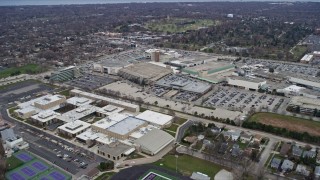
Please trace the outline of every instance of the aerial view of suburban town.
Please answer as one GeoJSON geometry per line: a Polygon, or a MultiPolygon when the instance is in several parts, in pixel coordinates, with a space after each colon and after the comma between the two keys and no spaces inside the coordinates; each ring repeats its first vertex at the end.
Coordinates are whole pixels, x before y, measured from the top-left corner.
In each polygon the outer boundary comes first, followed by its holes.
{"type": "Polygon", "coordinates": [[[142,2],[104,3],[100,1],[59,4],[20,4],[24,0],[0,3],[0,180],[182,180],[186,179],[201,180],[283,180],[290,179],[313,180],[320,179],[320,2],[178,2],[142,2]]]}

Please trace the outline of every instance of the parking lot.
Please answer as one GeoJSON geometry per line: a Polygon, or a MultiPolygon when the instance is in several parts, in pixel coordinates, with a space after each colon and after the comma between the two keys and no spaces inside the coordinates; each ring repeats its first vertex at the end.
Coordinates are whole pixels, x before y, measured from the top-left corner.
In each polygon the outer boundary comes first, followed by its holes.
{"type": "Polygon", "coordinates": [[[89,91],[96,89],[100,87],[111,83],[115,81],[114,80],[108,77],[104,76],[100,76],[88,74],[85,74],[85,75],[79,78],[72,80],[65,83],[71,86],[77,87],[81,89],[87,90],[91,90],[89,91]]]}
{"type": "Polygon", "coordinates": [[[262,108],[267,108],[272,111],[277,111],[278,109],[283,103],[287,98],[267,94],[263,94],[256,92],[252,92],[240,89],[228,87],[220,87],[220,89],[214,92],[204,103],[205,106],[210,106],[214,107],[215,106],[222,107],[226,108],[230,110],[244,110],[248,111],[252,109],[253,108],[259,110],[262,108]]]}

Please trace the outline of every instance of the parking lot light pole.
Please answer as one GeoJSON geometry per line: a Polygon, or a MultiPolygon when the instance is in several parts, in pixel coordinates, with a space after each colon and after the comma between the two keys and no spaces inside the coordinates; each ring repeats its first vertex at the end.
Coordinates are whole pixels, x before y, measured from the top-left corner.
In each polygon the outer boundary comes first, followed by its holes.
{"type": "Polygon", "coordinates": [[[177,165],[178,155],[175,155],[176,159],[176,174],[177,172],[177,165]]]}

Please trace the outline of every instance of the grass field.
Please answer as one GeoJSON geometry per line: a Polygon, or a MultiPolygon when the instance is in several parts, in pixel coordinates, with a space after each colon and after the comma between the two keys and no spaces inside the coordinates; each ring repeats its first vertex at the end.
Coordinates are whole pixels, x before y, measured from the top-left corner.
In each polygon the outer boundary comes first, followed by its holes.
{"type": "Polygon", "coordinates": [[[249,121],[253,121],[268,125],[271,125],[275,127],[285,128],[292,131],[301,132],[307,132],[311,135],[320,136],[320,122],[294,117],[270,113],[257,113],[255,114],[249,118],[249,121]]]}
{"type": "MultiPolygon", "coordinates": [[[[206,174],[212,178],[210,179],[214,179],[215,174],[217,174],[222,168],[220,166],[210,162],[197,158],[187,155],[180,155],[178,158],[177,163],[178,171],[184,175],[191,176],[192,172],[200,172],[206,174]]],[[[163,167],[170,169],[174,171],[176,170],[176,157],[173,155],[166,155],[160,160],[154,163],[154,164],[158,166],[163,167]]]]}
{"type": "Polygon", "coordinates": [[[294,56],[294,60],[299,61],[307,51],[307,46],[299,46],[299,45],[295,47],[292,51],[292,52],[294,56]]]}
{"type": "Polygon", "coordinates": [[[97,180],[107,180],[111,179],[111,177],[115,174],[117,173],[114,172],[108,172],[104,173],[98,177],[94,179],[97,180]]]}
{"type": "Polygon", "coordinates": [[[22,165],[23,164],[24,164],[23,162],[14,156],[9,157],[6,161],[7,167],[7,171],[9,171],[18,167],[22,165]]]}
{"type": "Polygon", "coordinates": [[[187,119],[181,118],[179,118],[179,119],[175,121],[175,123],[181,125],[187,121],[187,119]]]}
{"type": "Polygon", "coordinates": [[[29,64],[24,66],[18,67],[14,67],[6,69],[2,71],[0,71],[0,78],[5,78],[11,76],[15,74],[15,75],[22,74],[33,74],[38,73],[44,71],[44,69],[38,65],[36,64],[29,64]]]}
{"type": "Polygon", "coordinates": [[[149,22],[144,26],[148,29],[153,31],[168,32],[172,33],[183,32],[190,30],[196,30],[202,27],[206,27],[216,25],[220,22],[206,19],[193,19],[177,18],[173,18],[171,19],[166,19],[154,21],[151,21],[149,22]]]}
{"type": "Polygon", "coordinates": [[[173,124],[168,128],[165,129],[171,131],[173,132],[176,132],[178,127],[180,127],[178,125],[174,124],[173,124]]]}
{"type": "Polygon", "coordinates": [[[58,93],[61,95],[65,95],[63,96],[69,97],[70,95],[70,90],[65,90],[58,93]]]}

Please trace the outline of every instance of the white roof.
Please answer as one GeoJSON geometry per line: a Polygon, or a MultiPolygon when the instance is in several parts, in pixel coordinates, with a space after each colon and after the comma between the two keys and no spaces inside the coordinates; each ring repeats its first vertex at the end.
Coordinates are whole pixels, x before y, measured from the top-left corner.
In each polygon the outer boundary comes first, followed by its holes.
{"type": "Polygon", "coordinates": [[[30,106],[34,106],[34,103],[37,102],[37,103],[42,105],[44,104],[48,104],[48,103],[56,101],[62,99],[60,98],[65,98],[64,96],[60,95],[55,95],[47,94],[47,95],[39,97],[23,103],[21,103],[17,106],[20,108],[25,108],[30,106]]]}
{"type": "Polygon", "coordinates": [[[135,144],[140,145],[142,149],[145,149],[153,153],[154,154],[156,154],[164,148],[169,144],[174,141],[174,137],[173,137],[169,134],[168,133],[158,129],[153,129],[153,130],[147,133],[147,134],[136,140],[135,139],[135,144]]]}
{"type": "Polygon", "coordinates": [[[131,133],[129,137],[134,138],[132,139],[137,139],[143,136],[149,132],[150,131],[154,129],[158,129],[158,127],[154,126],[149,124],[148,126],[140,128],[139,130],[132,133],[132,135],[131,133]]]}
{"type": "Polygon", "coordinates": [[[34,111],[35,111],[35,113],[41,112],[39,111],[41,110],[37,108],[32,106],[28,106],[30,107],[23,107],[25,108],[15,110],[15,112],[18,112],[23,114],[28,113],[34,111]]]}
{"type": "Polygon", "coordinates": [[[98,138],[99,138],[98,134],[92,131],[91,130],[91,129],[88,130],[76,136],[76,138],[77,138],[81,139],[85,141],[90,140],[94,140],[98,138]]]}
{"type": "Polygon", "coordinates": [[[119,113],[123,111],[125,109],[123,108],[112,105],[107,105],[107,106],[100,108],[97,112],[104,114],[108,116],[115,113],[119,113]]]}
{"type": "Polygon", "coordinates": [[[59,130],[62,130],[69,133],[74,134],[75,134],[88,128],[92,125],[89,123],[83,122],[85,121],[75,120],[77,121],[70,122],[58,127],[59,130]]]}
{"type": "Polygon", "coordinates": [[[65,122],[71,122],[73,120],[78,120],[95,112],[99,109],[98,107],[91,105],[86,105],[82,106],[72,110],[65,113],[60,116],[57,116],[57,120],[58,119],[65,122]]]}
{"type": "Polygon", "coordinates": [[[112,139],[113,138],[111,138],[106,135],[102,133],[97,133],[98,138],[96,140],[95,138],[96,142],[103,144],[109,144],[113,142],[112,139]]]}
{"type": "Polygon", "coordinates": [[[83,96],[94,99],[95,100],[100,100],[105,101],[109,103],[113,103],[115,105],[119,105],[132,108],[135,109],[139,109],[139,106],[134,104],[129,103],[122,101],[106,97],[90,93],[82,91],[75,89],[74,89],[70,91],[72,92],[70,93],[80,94],[78,95],[83,96]]]}
{"type": "Polygon", "coordinates": [[[115,124],[119,122],[128,117],[128,116],[124,114],[120,114],[117,113],[113,114],[109,116],[94,123],[93,126],[100,127],[98,128],[106,129],[115,124]]]}
{"type": "Polygon", "coordinates": [[[47,95],[37,101],[34,102],[41,105],[46,105],[57,101],[63,99],[65,99],[65,96],[60,95],[56,94],[58,95],[47,95]]]}
{"type": "Polygon", "coordinates": [[[300,106],[300,108],[318,109],[320,109],[320,99],[309,98],[307,97],[299,96],[295,96],[291,98],[290,104],[292,104],[300,106]]]}
{"type": "Polygon", "coordinates": [[[35,115],[31,116],[32,119],[42,122],[46,122],[53,119],[59,115],[61,114],[59,113],[58,113],[52,110],[44,110],[46,111],[42,111],[35,115]]]}
{"type": "Polygon", "coordinates": [[[284,90],[288,91],[297,92],[301,92],[299,91],[306,88],[294,85],[291,85],[285,88],[284,89],[284,90]]]}
{"type": "Polygon", "coordinates": [[[162,126],[163,125],[167,124],[171,122],[173,118],[172,116],[167,115],[152,111],[148,110],[145,111],[136,116],[138,118],[146,121],[150,123],[162,126]]]}
{"type": "Polygon", "coordinates": [[[134,117],[129,116],[121,121],[118,122],[108,128],[108,131],[122,135],[125,135],[129,133],[138,127],[144,124],[145,122],[144,120],[138,119],[134,117]]]}
{"type": "Polygon", "coordinates": [[[296,83],[301,84],[308,86],[319,88],[320,88],[320,83],[307,80],[293,77],[291,77],[290,76],[289,81],[296,83]]]}
{"type": "Polygon", "coordinates": [[[79,106],[87,105],[93,102],[93,100],[83,97],[73,97],[68,99],[67,98],[67,103],[72,105],[79,106]]]}
{"type": "Polygon", "coordinates": [[[312,54],[307,54],[303,56],[301,60],[302,61],[307,61],[308,62],[312,60],[313,56],[312,54]]]}

